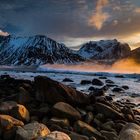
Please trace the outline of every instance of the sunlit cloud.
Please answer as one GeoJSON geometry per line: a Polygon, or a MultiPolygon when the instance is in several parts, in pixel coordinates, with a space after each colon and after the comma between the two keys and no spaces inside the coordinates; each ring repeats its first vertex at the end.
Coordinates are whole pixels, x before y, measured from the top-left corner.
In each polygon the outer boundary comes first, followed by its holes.
{"type": "Polygon", "coordinates": [[[138,7],[134,9],[134,12],[140,14],[140,7],[138,7]]]}
{"type": "Polygon", "coordinates": [[[7,32],[3,32],[1,29],[0,32],[0,36],[8,36],[10,34],[7,32]]]}
{"type": "Polygon", "coordinates": [[[93,26],[98,30],[100,30],[102,27],[105,21],[108,21],[106,20],[110,17],[109,13],[103,11],[104,7],[106,7],[108,5],[109,1],[107,0],[98,0],[97,3],[95,11],[91,17],[89,21],[89,25],[92,26],[93,26]]]}
{"type": "Polygon", "coordinates": [[[0,0],[0,30],[19,36],[29,36],[37,34],[42,34],[47,36],[59,42],[63,42],[68,46],[76,46],[81,44],[87,41],[91,41],[103,39],[113,39],[115,38],[121,41],[124,41],[132,44],[140,42],[140,36],[136,34],[140,34],[140,1],[136,0],[42,0],[35,2],[35,0],[24,0],[20,1],[16,0],[10,1],[12,0],[0,0]]]}

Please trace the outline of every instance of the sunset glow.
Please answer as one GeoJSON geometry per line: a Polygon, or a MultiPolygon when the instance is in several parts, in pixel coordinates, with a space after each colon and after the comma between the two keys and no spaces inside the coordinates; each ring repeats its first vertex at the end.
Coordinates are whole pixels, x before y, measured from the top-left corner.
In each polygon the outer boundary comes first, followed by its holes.
{"type": "Polygon", "coordinates": [[[30,36],[28,35],[41,34],[46,35],[58,41],[65,43],[69,47],[79,46],[82,43],[86,42],[90,40],[111,39],[117,38],[121,41],[129,43],[132,49],[133,49],[139,46],[134,45],[139,43],[140,33],[140,1],[136,0],[76,0],[70,0],[72,1],[65,0],[61,1],[51,0],[53,1],[47,0],[37,1],[37,3],[32,0],[28,1],[22,0],[24,1],[8,1],[2,0],[0,7],[0,29],[11,34],[21,35],[30,36]],[[30,9],[32,5],[32,10],[30,9]],[[23,16],[25,18],[20,18],[23,16]]]}

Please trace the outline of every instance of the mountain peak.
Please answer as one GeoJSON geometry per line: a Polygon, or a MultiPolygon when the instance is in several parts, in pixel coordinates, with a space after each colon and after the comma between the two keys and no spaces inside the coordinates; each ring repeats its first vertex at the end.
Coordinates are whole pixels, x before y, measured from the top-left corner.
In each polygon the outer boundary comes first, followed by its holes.
{"type": "Polygon", "coordinates": [[[86,43],[81,47],[79,51],[78,50],[79,55],[84,56],[84,58],[91,59],[118,59],[124,57],[125,57],[130,54],[130,50],[131,50],[128,44],[119,42],[117,39],[112,39],[114,40],[105,40],[95,41],[91,41],[87,43],[86,43]]]}
{"type": "Polygon", "coordinates": [[[11,37],[4,41],[0,44],[0,64],[7,65],[37,65],[49,63],[76,63],[80,61],[83,61],[82,57],[77,54],[76,54],[64,45],[62,44],[60,44],[53,40],[45,36],[39,35],[34,35],[36,36],[28,37],[21,37],[9,36],[11,37]]]}

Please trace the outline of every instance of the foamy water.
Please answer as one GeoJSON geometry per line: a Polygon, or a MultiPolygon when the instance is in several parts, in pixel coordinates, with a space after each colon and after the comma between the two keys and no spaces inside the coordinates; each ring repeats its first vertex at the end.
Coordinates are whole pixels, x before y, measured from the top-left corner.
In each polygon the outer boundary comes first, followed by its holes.
{"type": "MultiPolygon", "coordinates": [[[[74,81],[70,83],[63,83],[69,85],[76,88],[76,89],[85,93],[89,94],[88,88],[92,85],[84,85],[84,86],[80,84],[81,80],[91,80],[94,78],[98,78],[101,76],[105,76],[109,79],[115,82],[115,84],[119,86],[127,85],[129,86],[129,90],[126,91],[126,93],[114,93],[110,90],[105,94],[110,95],[115,95],[114,99],[117,100],[125,99],[129,99],[132,102],[138,104],[140,101],[140,75],[136,74],[119,74],[115,73],[99,72],[88,72],[84,71],[80,72],[78,70],[76,71],[68,71],[61,68],[61,70],[55,69],[46,68],[46,65],[45,67],[41,67],[40,66],[39,71],[29,72],[19,72],[13,71],[0,71],[0,75],[4,74],[8,74],[15,78],[22,79],[26,79],[33,80],[35,76],[36,76],[40,75],[49,77],[60,82],[62,82],[64,78],[70,78],[74,81]],[[123,78],[118,78],[114,77],[117,75],[122,75],[125,77],[123,78]],[[134,93],[137,96],[135,97],[131,97],[134,93]]],[[[103,79],[101,80],[104,82],[105,82],[103,79]]]]}

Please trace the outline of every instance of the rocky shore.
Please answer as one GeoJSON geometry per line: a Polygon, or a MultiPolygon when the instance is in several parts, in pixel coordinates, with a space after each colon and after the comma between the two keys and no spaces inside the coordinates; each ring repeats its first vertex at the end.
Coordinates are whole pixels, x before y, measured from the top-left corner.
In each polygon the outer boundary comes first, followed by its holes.
{"type": "MultiPolygon", "coordinates": [[[[33,81],[21,79],[15,79],[7,75],[1,75],[0,78],[0,140],[140,140],[140,108],[136,108],[135,104],[128,101],[123,102],[119,101],[114,101],[112,97],[105,94],[106,91],[115,84],[114,82],[106,78],[108,77],[100,77],[100,79],[94,79],[91,81],[84,79],[81,81],[81,85],[88,84],[93,84],[89,89],[90,93],[89,95],[83,93],[69,86],[53,80],[47,77],[41,76],[35,77],[33,81]],[[102,79],[106,79],[106,83],[102,82],[102,79]],[[95,85],[101,88],[94,88],[95,85]]],[[[124,86],[122,87],[114,87],[113,92],[125,92],[130,86],[124,86]]],[[[71,82],[71,79],[66,78],[63,82],[71,82]]]]}

